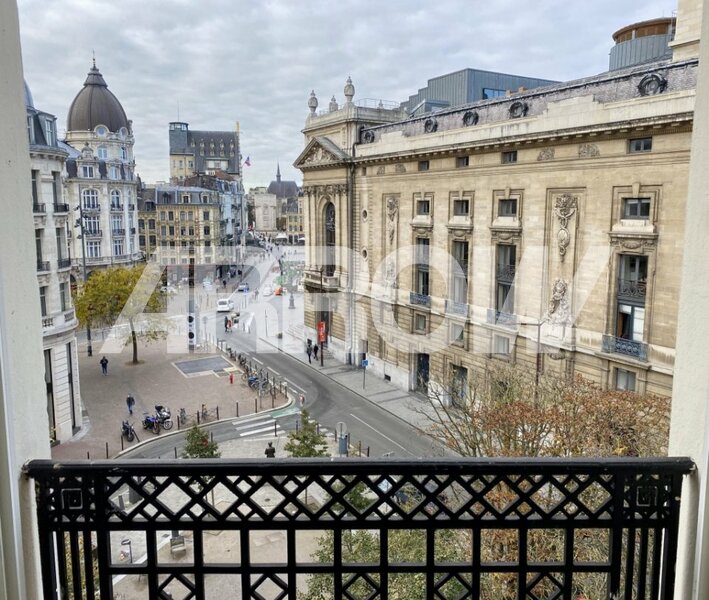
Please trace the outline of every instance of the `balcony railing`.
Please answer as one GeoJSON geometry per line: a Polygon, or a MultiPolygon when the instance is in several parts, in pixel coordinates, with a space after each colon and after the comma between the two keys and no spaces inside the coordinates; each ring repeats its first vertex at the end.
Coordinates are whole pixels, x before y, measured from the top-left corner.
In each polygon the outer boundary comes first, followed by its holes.
{"type": "Polygon", "coordinates": [[[64,319],[66,323],[73,321],[75,318],[75,310],[73,309],[69,309],[64,312],[64,319]]]}
{"type": "Polygon", "coordinates": [[[430,295],[415,293],[417,292],[410,292],[410,298],[409,303],[413,305],[423,306],[426,307],[430,307],[431,303],[431,299],[430,295]]]}
{"type": "Polygon", "coordinates": [[[87,205],[83,206],[82,211],[85,212],[92,212],[90,213],[100,212],[101,206],[98,204],[94,205],[87,205]]]}
{"type": "Polygon", "coordinates": [[[43,203],[35,203],[37,202],[33,203],[33,213],[40,214],[46,213],[46,205],[43,203]]]}
{"type": "Polygon", "coordinates": [[[37,272],[48,272],[50,269],[50,265],[49,261],[36,260],[38,261],[36,262],[37,268],[37,272]]]}
{"type": "Polygon", "coordinates": [[[630,356],[642,361],[647,361],[648,357],[648,346],[646,343],[608,335],[604,335],[602,341],[602,351],[608,353],[616,353],[630,356]]]}
{"type": "Polygon", "coordinates": [[[123,207],[124,208],[122,204],[111,204],[110,209],[110,211],[123,211],[123,207]]]}
{"type": "Polygon", "coordinates": [[[115,228],[113,229],[112,230],[112,235],[115,236],[125,236],[125,229],[115,228]]]}
{"type": "Polygon", "coordinates": [[[204,460],[31,461],[24,470],[36,483],[39,548],[45,599],[134,597],[133,587],[140,586],[140,597],[185,599],[214,597],[251,598],[294,598],[317,580],[332,598],[386,598],[415,583],[426,598],[523,598],[531,600],[593,598],[673,598],[682,478],[695,467],[689,458],[531,459],[454,459],[385,461],[364,459],[320,460],[313,459],[252,461],[204,460]],[[373,549],[370,560],[349,559],[352,532],[368,538],[373,549]],[[405,531],[409,546],[417,541],[419,550],[403,555],[395,543],[405,531]],[[252,550],[269,541],[267,559],[252,550]],[[318,561],[312,554],[316,547],[324,554],[318,561]]]}
{"type": "Polygon", "coordinates": [[[85,228],[84,232],[87,237],[98,237],[102,236],[102,230],[100,229],[87,229],[85,228]]]}
{"type": "Polygon", "coordinates": [[[54,323],[54,321],[53,317],[43,317],[42,320],[42,327],[44,328],[48,328],[53,327],[54,323]]]}
{"type": "Polygon", "coordinates": [[[467,318],[469,308],[467,303],[461,303],[446,299],[445,302],[445,310],[446,314],[450,314],[462,316],[467,318]]]}
{"type": "Polygon", "coordinates": [[[64,203],[54,203],[53,208],[54,215],[55,214],[68,213],[69,211],[69,205],[64,203]]]}
{"type": "Polygon", "coordinates": [[[63,269],[70,268],[72,264],[72,262],[71,258],[59,258],[57,261],[57,268],[59,269],[63,269]]]}
{"type": "Polygon", "coordinates": [[[619,300],[632,300],[644,302],[646,295],[647,281],[640,281],[620,279],[618,281],[618,287],[617,294],[619,300]]]}
{"type": "Polygon", "coordinates": [[[517,315],[489,308],[487,310],[487,323],[507,327],[517,327],[517,315]]]}
{"type": "Polygon", "coordinates": [[[516,265],[498,265],[496,272],[497,281],[503,283],[513,283],[515,278],[516,270],[516,265]]]}
{"type": "Polygon", "coordinates": [[[86,263],[89,264],[95,264],[102,263],[108,261],[108,258],[104,256],[87,256],[86,259],[86,263]]]}

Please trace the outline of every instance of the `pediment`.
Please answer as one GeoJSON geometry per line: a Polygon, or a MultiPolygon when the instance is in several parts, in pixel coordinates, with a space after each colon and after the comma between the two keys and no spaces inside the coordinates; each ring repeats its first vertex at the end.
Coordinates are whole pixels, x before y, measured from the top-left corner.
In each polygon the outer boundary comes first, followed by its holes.
{"type": "Polygon", "coordinates": [[[326,137],[316,137],[311,140],[303,151],[295,161],[294,166],[299,169],[304,169],[335,165],[340,164],[349,160],[349,155],[340,149],[336,144],[326,137]]]}

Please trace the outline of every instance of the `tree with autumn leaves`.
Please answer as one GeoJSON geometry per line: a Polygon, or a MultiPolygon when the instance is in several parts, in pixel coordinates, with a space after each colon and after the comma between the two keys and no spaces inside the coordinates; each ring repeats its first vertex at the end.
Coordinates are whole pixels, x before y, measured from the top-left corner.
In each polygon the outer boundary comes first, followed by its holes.
{"type": "Polygon", "coordinates": [[[141,280],[146,264],[128,268],[120,267],[94,271],[80,287],[74,299],[77,318],[84,325],[106,327],[112,327],[121,317],[127,321],[129,328],[126,343],[131,342],[133,351],[133,363],[138,364],[138,333],[135,325],[141,324],[140,338],[150,341],[165,337],[165,324],[158,316],[164,309],[165,300],[150,282],[149,277],[141,280]]]}

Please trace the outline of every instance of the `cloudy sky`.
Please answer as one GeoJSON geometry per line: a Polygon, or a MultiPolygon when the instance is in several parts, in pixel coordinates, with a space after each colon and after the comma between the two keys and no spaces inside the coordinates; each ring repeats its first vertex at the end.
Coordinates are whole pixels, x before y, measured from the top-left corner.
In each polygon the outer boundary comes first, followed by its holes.
{"type": "Polygon", "coordinates": [[[430,3],[413,0],[144,0],[18,0],[25,76],[39,109],[58,115],[60,132],[64,131],[68,106],[81,88],[95,51],[97,65],[133,123],[137,169],[145,182],[168,179],[168,123],[178,117],[195,129],[232,130],[240,122],[242,153],[253,165],[244,169],[244,186],[267,185],[275,176],[277,160],[284,179],[303,180],[292,164],[303,148],[302,133],[310,90],[315,89],[322,110],[332,95],[342,104],[344,82],[350,74],[356,87],[355,101],[366,98],[403,101],[436,76],[469,67],[557,80],[573,79],[606,71],[613,31],[633,22],[672,14],[676,7],[675,0],[534,0],[439,0],[430,3]]]}

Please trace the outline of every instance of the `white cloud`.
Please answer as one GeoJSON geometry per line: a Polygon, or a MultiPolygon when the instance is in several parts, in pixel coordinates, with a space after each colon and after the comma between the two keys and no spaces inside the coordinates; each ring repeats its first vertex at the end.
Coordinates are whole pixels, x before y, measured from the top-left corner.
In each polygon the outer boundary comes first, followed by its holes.
{"type": "Polygon", "coordinates": [[[193,129],[230,130],[240,121],[242,154],[251,156],[252,167],[245,169],[245,187],[267,184],[274,177],[277,159],[284,179],[302,180],[292,163],[302,149],[302,134],[310,89],[315,89],[323,109],[333,94],[341,104],[345,80],[350,74],[357,89],[356,97],[404,101],[433,77],[463,68],[472,67],[550,79],[569,80],[605,71],[614,31],[627,24],[660,16],[669,16],[676,3],[659,0],[600,0],[590,3],[555,0],[482,2],[469,0],[439,0],[434,3],[368,0],[312,1],[181,0],[159,1],[153,0],[57,0],[49,4],[41,0],[19,0],[25,75],[38,108],[56,114],[63,129],[69,104],[81,88],[95,50],[97,63],[110,88],[122,103],[135,128],[137,169],[146,182],[168,178],[168,123],[179,115],[193,129]]]}

